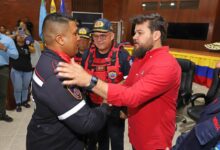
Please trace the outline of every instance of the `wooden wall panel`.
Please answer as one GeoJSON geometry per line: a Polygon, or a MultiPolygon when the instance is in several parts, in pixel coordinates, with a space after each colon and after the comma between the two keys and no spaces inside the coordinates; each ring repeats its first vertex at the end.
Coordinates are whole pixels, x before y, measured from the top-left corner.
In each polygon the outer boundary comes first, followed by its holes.
{"type": "Polygon", "coordinates": [[[73,7],[72,7],[74,11],[78,11],[91,12],[102,12],[103,10],[103,0],[73,0],[73,4],[72,2],[73,7]]]}
{"type": "MultiPolygon", "coordinates": [[[[200,4],[198,9],[166,9],[159,9],[152,11],[146,11],[142,10],[141,5],[142,2],[152,2],[152,0],[134,0],[129,0],[127,6],[127,11],[123,13],[122,18],[125,19],[124,22],[128,22],[128,18],[132,17],[141,13],[143,14],[156,13],[156,12],[161,14],[168,22],[177,22],[198,23],[210,23],[209,27],[208,36],[206,41],[185,40],[171,39],[168,40],[168,44],[172,47],[190,49],[201,50],[205,50],[203,44],[213,42],[214,39],[220,39],[220,30],[218,27],[220,24],[220,19],[218,19],[220,14],[219,9],[220,9],[219,2],[218,0],[200,0],[200,4]],[[217,12],[219,13],[217,16],[217,12]]],[[[126,23],[125,28],[125,35],[126,39],[127,39],[131,40],[130,29],[131,29],[131,25],[130,23],[126,23]]],[[[161,1],[159,0],[153,0],[154,1],[161,1]]],[[[163,1],[169,1],[167,0],[160,0],[163,1]]]]}
{"type": "Polygon", "coordinates": [[[218,7],[215,20],[213,36],[212,42],[220,42],[220,1],[218,1],[218,6],[217,4],[218,7]]]}
{"type": "Polygon", "coordinates": [[[122,16],[122,11],[123,13],[122,6],[122,1],[116,0],[104,0],[103,4],[103,8],[104,18],[106,18],[112,21],[117,21],[121,20],[122,16]]]}
{"type": "MultiPolygon", "coordinates": [[[[65,0],[65,5],[68,13],[70,14],[72,10],[77,11],[98,11],[104,13],[104,17],[112,21],[116,21],[123,20],[123,26],[124,24],[123,33],[123,38],[127,40],[132,40],[131,33],[131,25],[130,18],[140,14],[146,14],[156,12],[160,13],[169,22],[206,22],[210,23],[208,35],[208,39],[205,41],[179,40],[175,39],[169,39],[168,42],[172,47],[180,48],[197,49],[204,49],[204,43],[208,43],[216,41],[220,39],[220,4],[219,0],[200,0],[200,4],[198,9],[183,9],[185,10],[176,9],[172,10],[158,9],[154,11],[143,11],[141,5],[142,2],[147,1],[170,1],[168,0],[65,0]]],[[[41,0],[5,0],[0,3],[0,15],[3,17],[0,17],[0,25],[3,24],[12,29],[15,25],[17,20],[25,17],[29,17],[34,24],[34,34],[35,38],[38,37],[38,24],[39,12],[40,4],[41,0]]],[[[47,9],[49,12],[50,0],[45,0],[47,4],[47,9]]],[[[55,0],[57,5],[57,9],[59,9],[60,0],[55,0]]]]}
{"type": "MultiPolygon", "coordinates": [[[[34,26],[34,35],[35,39],[39,39],[38,34],[38,27],[39,13],[41,0],[3,0],[5,1],[1,1],[0,6],[0,25],[5,25],[7,28],[12,29],[15,27],[16,23],[16,21],[20,19],[24,19],[25,17],[29,17],[32,22],[33,22],[34,26]]],[[[70,14],[72,10],[72,0],[65,0],[65,4],[67,13],[70,14]]],[[[51,0],[45,0],[47,8],[48,13],[49,11],[49,9],[51,0]]],[[[60,0],[55,0],[57,10],[59,10],[60,0]]]]}

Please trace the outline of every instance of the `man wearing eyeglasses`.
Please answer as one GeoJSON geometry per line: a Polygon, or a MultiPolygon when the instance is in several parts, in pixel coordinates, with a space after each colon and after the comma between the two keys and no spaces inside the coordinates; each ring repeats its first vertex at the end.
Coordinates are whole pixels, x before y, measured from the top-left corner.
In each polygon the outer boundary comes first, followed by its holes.
{"type": "MultiPolygon", "coordinates": [[[[117,46],[114,42],[114,35],[112,26],[110,20],[104,19],[98,19],[94,24],[92,32],[93,45],[90,48],[83,56],[82,64],[87,72],[109,83],[118,83],[124,80],[128,74],[130,67],[129,63],[130,57],[128,53],[124,50],[122,46],[117,46]]],[[[124,143],[123,138],[124,140],[124,133],[126,114],[125,116],[126,107],[117,107],[113,106],[115,107],[111,107],[107,121],[105,125],[102,130],[97,133],[92,134],[89,139],[88,150],[96,150],[96,144],[98,141],[99,150],[109,150],[109,138],[111,141],[111,146],[112,150],[123,150],[124,143]]],[[[95,94],[90,91],[89,95],[91,107],[98,107],[103,102],[103,98],[95,94]]]]}

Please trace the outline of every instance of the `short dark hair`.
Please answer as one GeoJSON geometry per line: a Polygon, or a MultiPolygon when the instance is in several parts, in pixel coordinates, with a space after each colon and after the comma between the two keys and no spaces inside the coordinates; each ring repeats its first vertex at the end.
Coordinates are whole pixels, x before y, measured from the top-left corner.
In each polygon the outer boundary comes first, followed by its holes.
{"type": "Polygon", "coordinates": [[[161,42],[164,43],[162,42],[166,41],[167,37],[167,28],[168,26],[166,21],[165,20],[160,14],[156,13],[151,13],[153,14],[144,15],[140,15],[132,19],[132,24],[134,25],[141,24],[145,22],[149,21],[149,30],[150,28],[151,32],[156,31],[160,31],[161,33],[161,42]]]}
{"type": "MultiPolygon", "coordinates": [[[[44,20],[42,29],[43,33],[43,36],[44,42],[47,42],[47,44],[52,42],[54,40],[50,37],[55,34],[56,34],[57,31],[58,33],[58,28],[61,28],[62,25],[67,25],[68,25],[70,21],[75,21],[72,18],[66,15],[59,13],[54,13],[47,15],[44,20]]],[[[65,26],[63,28],[64,30],[68,28],[65,28],[65,26]]]]}
{"type": "Polygon", "coordinates": [[[46,27],[48,22],[52,22],[56,23],[67,24],[69,23],[69,21],[73,20],[71,17],[64,15],[60,13],[54,13],[47,15],[44,20],[42,28],[43,33],[45,29],[45,27],[46,27]]]}

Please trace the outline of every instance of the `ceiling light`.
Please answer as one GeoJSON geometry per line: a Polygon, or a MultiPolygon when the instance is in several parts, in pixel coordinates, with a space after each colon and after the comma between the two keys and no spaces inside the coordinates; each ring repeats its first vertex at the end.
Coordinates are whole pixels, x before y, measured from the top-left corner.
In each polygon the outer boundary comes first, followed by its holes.
{"type": "Polygon", "coordinates": [[[146,3],[142,3],[142,7],[146,7],[146,3]]]}
{"type": "Polygon", "coordinates": [[[171,1],[170,6],[175,6],[175,4],[176,3],[172,2],[171,1]]]}

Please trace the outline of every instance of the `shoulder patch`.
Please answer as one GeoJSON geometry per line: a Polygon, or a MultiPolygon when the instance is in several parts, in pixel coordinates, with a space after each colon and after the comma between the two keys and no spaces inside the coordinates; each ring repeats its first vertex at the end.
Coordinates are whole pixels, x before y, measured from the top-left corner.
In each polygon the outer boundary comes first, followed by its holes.
{"type": "Polygon", "coordinates": [[[118,74],[114,71],[110,71],[112,72],[108,72],[108,77],[112,80],[116,79],[117,75],[118,74]]]}
{"type": "Polygon", "coordinates": [[[67,88],[71,95],[78,100],[82,100],[82,95],[81,91],[76,87],[72,86],[67,88]]]}

